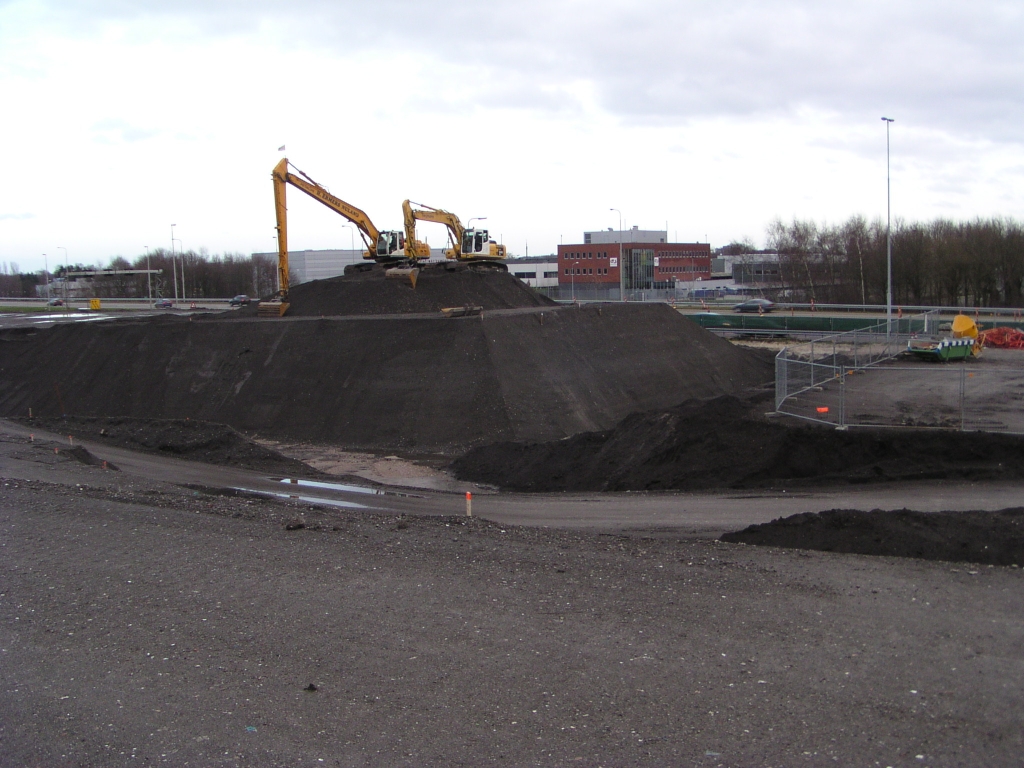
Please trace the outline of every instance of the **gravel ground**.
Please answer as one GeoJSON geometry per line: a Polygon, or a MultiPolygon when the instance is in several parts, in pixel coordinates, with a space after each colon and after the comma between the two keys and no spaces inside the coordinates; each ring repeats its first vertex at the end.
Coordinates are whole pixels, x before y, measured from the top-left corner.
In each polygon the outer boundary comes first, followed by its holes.
{"type": "Polygon", "coordinates": [[[224,765],[237,766],[321,765],[766,766],[864,765],[899,766],[1019,765],[1022,748],[1022,577],[1019,569],[745,546],[661,534],[657,539],[507,526],[482,520],[328,511],[258,498],[207,494],[81,463],[42,447],[47,480],[3,480],[0,486],[0,764],[16,766],[224,765]]]}

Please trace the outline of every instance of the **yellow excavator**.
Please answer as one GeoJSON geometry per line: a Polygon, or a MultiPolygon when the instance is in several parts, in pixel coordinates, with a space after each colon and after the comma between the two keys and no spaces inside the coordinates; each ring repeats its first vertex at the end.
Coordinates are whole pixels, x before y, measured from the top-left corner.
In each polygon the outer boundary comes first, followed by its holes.
{"type": "Polygon", "coordinates": [[[402,203],[407,242],[414,242],[416,248],[426,248],[415,237],[415,224],[417,220],[434,222],[444,224],[448,229],[452,247],[445,251],[445,258],[452,260],[470,262],[489,262],[500,268],[505,268],[503,264],[497,263],[506,258],[506,248],[489,239],[488,229],[464,228],[459,218],[453,213],[422,204],[406,200],[402,203]]]}
{"type": "Polygon", "coordinates": [[[291,165],[286,158],[282,158],[272,172],[277,228],[279,290],[274,296],[258,304],[258,316],[282,316],[288,311],[289,275],[287,237],[286,185],[291,184],[353,223],[359,231],[367,249],[362,258],[387,266],[387,276],[408,281],[414,288],[418,273],[417,262],[430,257],[429,246],[407,240],[405,233],[400,231],[381,231],[376,228],[365,212],[333,195],[305,173],[291,165]]]}

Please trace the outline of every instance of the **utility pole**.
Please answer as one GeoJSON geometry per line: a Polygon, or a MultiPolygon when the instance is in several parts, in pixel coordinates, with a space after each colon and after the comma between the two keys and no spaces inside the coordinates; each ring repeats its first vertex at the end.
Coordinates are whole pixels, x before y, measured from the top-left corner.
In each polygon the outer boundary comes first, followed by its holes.
{"type": "Polygon", "coordinates": [[[890,168],[890,124],[895,120],[883,116],[881,119],[886,122],[887,174],[887,271],[886,338],[889,341],[892,317],[892,262],[891,239],[891,191],[890,168]]]}
{"type": "Polygon", "coordinates": [[[174,230],[175,224],[171,224],[172,261],[172,275],[174,284],[175,298],[175,304],[179,303],[178,302],[177,274],[174,251],[174,241],[175,243],[174,230]]]}

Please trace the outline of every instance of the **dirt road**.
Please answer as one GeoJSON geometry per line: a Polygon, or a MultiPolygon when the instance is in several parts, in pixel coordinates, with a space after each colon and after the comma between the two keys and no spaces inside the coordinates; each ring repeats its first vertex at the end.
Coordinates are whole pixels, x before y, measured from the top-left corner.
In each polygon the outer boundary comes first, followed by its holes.
{"type": "MultiPolygon", "coordinates": [[[[240,472],[115,451],[119,472],[80,463],[3,425],[1,440],[0,751],[3,765],[106,766],[153,764],[209,766],[545,765],[556,766],[1019,765],[1023,577],[1019,570],[726,545],[708,539],[721,497],[659,497],[551,498],[477,497],[480,512],[552,524],[552,514],[571,528],[543,528],[437,515],[461,496],[423,492],[418,497],[335,493],[336,498],[361,499],[362,508],[326,508],[299,502],[206,494],[198,487],[240,472]],[[639,529],[657,526],[659,535],[616,533],[622,524],[639,529]],[[700,512],[673,517],[672,504],[700,512]]],[[[794,503],[780,493],[749,500],[737,517],[763,517],[765,505],[794,503]]],[[[942,489],[919,486],[925,504],[941,499],[942,489]]]]}

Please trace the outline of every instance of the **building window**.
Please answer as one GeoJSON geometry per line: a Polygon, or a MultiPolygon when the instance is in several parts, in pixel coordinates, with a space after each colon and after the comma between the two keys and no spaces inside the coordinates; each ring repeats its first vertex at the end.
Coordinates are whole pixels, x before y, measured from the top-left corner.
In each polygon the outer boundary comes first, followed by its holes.
{"type": "Polygon", "coordinates": [[[547,271],[543,273],[544,278],[557,278],[558,274],[557,271],[551,272],[547,272],[547,271]]]}

